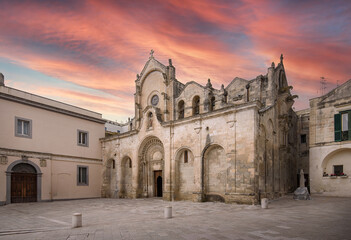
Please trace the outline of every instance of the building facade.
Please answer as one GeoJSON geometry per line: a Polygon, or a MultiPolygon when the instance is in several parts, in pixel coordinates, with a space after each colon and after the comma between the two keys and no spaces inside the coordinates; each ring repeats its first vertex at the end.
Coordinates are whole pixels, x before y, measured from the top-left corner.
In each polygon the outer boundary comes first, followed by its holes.
{"type": "Polygon", "coordinates": [[[214,89],[209,78],[207,85],[203,86],[195,82],[182,83],[176,79],[176,71],[170,59],[167,67],[156,60],[152,54],[136,80],[135,105],[135,118],[129,122],[129,131],[102,139],[103,163],[102,197],[126,197],[130,198],[161,197],[166,200],[173,200],[216,201],[248,203],[258,202],[261,197],[275,198],[296,188],[296,162],[297,146],[295,141],[297,132],[296,127],[297,116],[292,109],[295,96],[291,95],[284,68],[282,55],[279,65],[269,67],[267,73],[251,80],[236,78],[226,87],[222,85],[221,89],[214,89]]]}
{"type": "Polygon", "coordinates": [[[105,136],[104,120],[100,114],[59,102],[8,87],[4,83],[4,76],[0,74],[0,162],[0,204],[5,204],[17,202],[48,201],[62,199],[70,199],[100,197],[101,193],[101,177],[102,155],[101,144],[99,139],[105,136]]]}
{"type": "Polygon", "coordinates": [[[277,67],[273,62],[265,74],[250,80],[235,78],[228,86],[217,89],[212,86],[210,78],[205,86],[192,81],[184,84],[176,79],[176,70],[170,59],[167,66],[159,62],[152,54],[135,81],[135,117],[124,124],[103,120],[100,114],[4,86],[4,77],[0,73],[0,112],[0,139],[0,205],[7,203],[100,197],[129,198],[161,197],[165,200],[216,201],[246,203],[258,203],[262,197],[275,198],[297,189],[300,169],[304,169],[306,184],[311,192],[337,196],[351,196],[351,183],[348,176],[351,172],[351,80],[323,96],[310,100],[310,108],[295,113],[292,109],[295,96],[291,95],[285,72],[282,55],[277,67]]]}
{"type": "Polygon", "coordinates": [[[342,85],[336,88],[324,95],[310,100],[310,108],[304,111],[298,112],[299,119],[309,118],[309,122],[302,120],[306,132],[300,133],[301,136],[307,133],[307,142],[309,154],[304,156],[305,159],[301,159],[300,162],[309,163],[310,187],[312,193],[321,193],[325,195],[342,196],[351,196],[351,182],[349,178],[351,174],[351,83],[351,79],[342,85]]]}

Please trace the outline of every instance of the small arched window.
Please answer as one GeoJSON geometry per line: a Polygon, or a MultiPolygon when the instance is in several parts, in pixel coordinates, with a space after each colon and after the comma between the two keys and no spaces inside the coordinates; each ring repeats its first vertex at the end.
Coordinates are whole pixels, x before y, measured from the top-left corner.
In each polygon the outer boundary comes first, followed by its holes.
{"type": "Polygon", "coordinates": [[[132,162],[130,158],[128,160],[129,168],[132,168],[132,162]]]}
{"type": "Polygon", "coordinates": [[[112,160],[112,168],[115,169],[115,160],[112,160]]]}
{"type": "Polygon", "coordinates": [[[215,98],[213,95],[211,98],[209,107],[209,111],[213,111],[215,108],[215,98]]]}
{"type": "Polygon", "coordinates": [[[149,112],[148,115],[148,128],[152,128],[153,120],[153,116],[152,112],[149,112]]]}
{"type": "Polygon", "coordinates": [[[193,115],[198,115],[200,112],[200,98],[199,96],[195,96],[193,99],[193,115]]]}
{"type": "Polygon", "coordinates": [[[181,100],[178,104],[178,119],[183,119],[184,117],[184,112],[185,108],[184,105],[185,105],[183,100],[181,100]]]}
{"type": "Polygon", "coordinates": [[[186,149],[184,152],[184,163],[188,163],[188,152],[186,149]]]}

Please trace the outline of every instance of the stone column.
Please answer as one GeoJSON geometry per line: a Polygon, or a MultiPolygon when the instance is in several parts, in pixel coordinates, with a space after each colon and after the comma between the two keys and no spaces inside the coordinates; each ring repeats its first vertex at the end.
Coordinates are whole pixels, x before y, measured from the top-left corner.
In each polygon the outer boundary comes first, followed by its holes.
{"type": "Polygon", "coordinates": [[[164,181],[163,186],[164,184],[163,193],[163,200],[171,201],[172,200],[171,197],[171,166],[170,145],[168,144],[164,144],[164,166],[163,171],[164,171],[163,175],[164,177],[164,181]]]}
{"type": "Polygon", "coordinates": [[[195,186],[195,190],[193,193],[193,201],[197,202],[201,202],[204,201],[203,182],[203,171],[204,173],[203,164],[203,159],[202,152],[203,148],[202,143],[202,126],[201,121],[199,121],[195,123],[194,130],[196,132],[198,139],[198,144],[194,146],[194,170],[195,186]]]}

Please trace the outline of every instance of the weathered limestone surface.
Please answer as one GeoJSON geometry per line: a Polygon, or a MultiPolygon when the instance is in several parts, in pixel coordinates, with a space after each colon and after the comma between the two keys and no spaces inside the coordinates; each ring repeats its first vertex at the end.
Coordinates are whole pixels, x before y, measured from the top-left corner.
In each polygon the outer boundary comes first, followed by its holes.
{"type": "Polygon", "coordinates": [[[258,202],[261,197],[275,198],[296,188],[296,159],[292,156],[296,155],[296,115],[291,108],[294,102],[286,78],[282,60],[276,67],[272,65],[265,76],[261,75],[250,81],[236,77],[226,88],[214,89],[209,79],[205,87],[195,82],[181,83],[175,78],[175,68],[170,60],[168,66],[163,65],[151,55],[141,73],[137,75],[135,99],[135,116],[130,123],[130,131],[102,139],[104,165],[102,195],[109,198],[117,191],[119,197],[137,198],[159,196],[161,190],[163,199],[170,200],[218,201],[248,203],[258,202]],[[115,170],[111,171],[111,162],[115,164],[115,170]],[[129,166],[125,159],[131,162],[129,166]]]}

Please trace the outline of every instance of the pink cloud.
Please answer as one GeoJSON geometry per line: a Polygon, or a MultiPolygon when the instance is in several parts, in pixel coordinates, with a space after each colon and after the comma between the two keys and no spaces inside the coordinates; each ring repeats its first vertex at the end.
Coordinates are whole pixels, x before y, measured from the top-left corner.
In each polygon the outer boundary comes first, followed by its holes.
{"type": "MultiPolygon", "coordinates": [[[[155,57],[165,63],[171,57],[177,70],[177,79],[183,82],[195,80],[204,85],[209,77],[217,88],[223,83],[227,84],[236,76],[250,79],[265,73],[271,61],[276,61],[283,52],[285,56],[284,62],[290,82],[294,84],[294,91],[302,96],[312,96],[319,87],[319,78],[324,75],[332,82],[342,82],[350,78],[351,47],[349,31],[342,31],[338,34],[327,35],[326,31],[320,31],[328,28],[329,21],[334,21],[335,15],[331,14],[328,3],[317,4],[308,2],[298,3],[273,3],[269,1],[254,1],[250,0],[234,2],[203,0],[205,1],[140,1],[137,5],[126,2],[112,1],[95,1],[91,0],[80,4],[79,11],[60,1],[53,6],[39,2],[8,2],[5,6],[8,11],[2,13],[0,44],[0,55],[26,67],[80,86],[101,90],[131,102],[120,109],[108,109],[116,115],[129,112],[133,114],[133,99],[135,75],[141,71],[151,49],[155,50],[155,57]],[[322,12],[324,18],[315,18],[322,12]]],[[[71,101],[82,100],[81,104],[88,106],[93,103],[100,107],[104,104],[109,105],[113,102],[74,92],[60,90],[57,95],[61,94],[71,101]]],[[[349,4],[342,13],[346,16],[351,12],[349,4]]]]}

